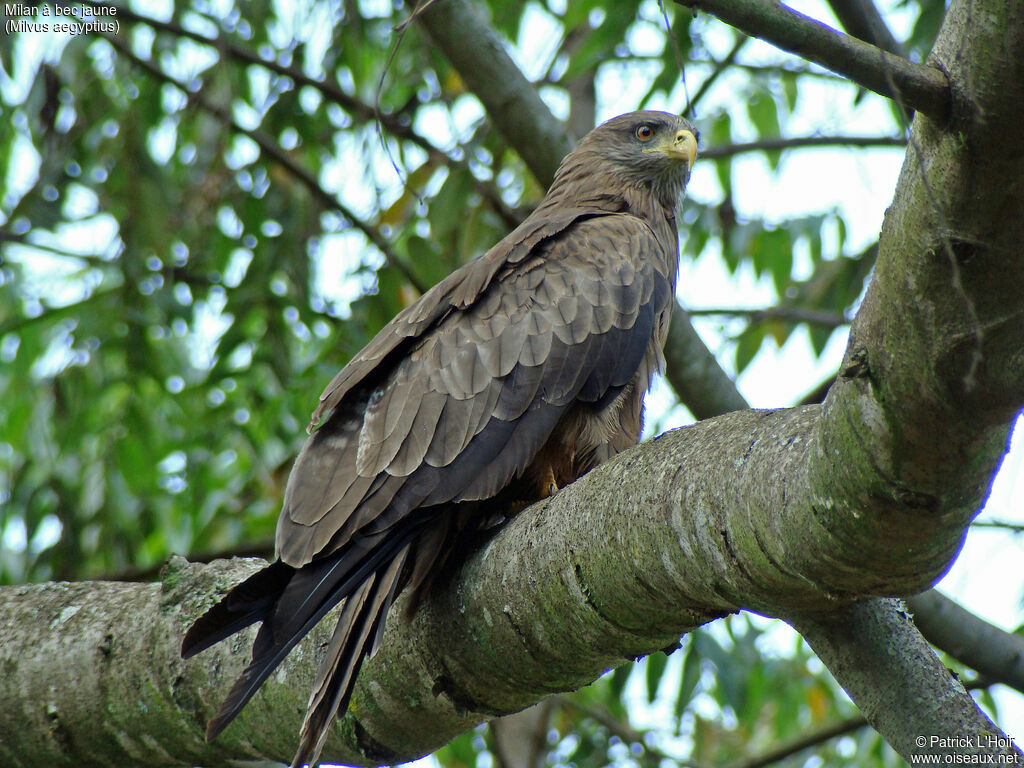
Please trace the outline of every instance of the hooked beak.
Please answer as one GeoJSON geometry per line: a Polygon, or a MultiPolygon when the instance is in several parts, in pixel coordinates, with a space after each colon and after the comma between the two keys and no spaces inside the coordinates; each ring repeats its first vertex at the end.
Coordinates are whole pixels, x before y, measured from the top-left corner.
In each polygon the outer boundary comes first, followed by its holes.
{"type": "Polygon", "coordinates": [[[688,170],[692,169],[698,153],[697,140],[692,131],[681,129],[676,132],[673,142],[644,149],[643,153],[656,152],[664,154],[674,159],[686,162],[688,170]]]}

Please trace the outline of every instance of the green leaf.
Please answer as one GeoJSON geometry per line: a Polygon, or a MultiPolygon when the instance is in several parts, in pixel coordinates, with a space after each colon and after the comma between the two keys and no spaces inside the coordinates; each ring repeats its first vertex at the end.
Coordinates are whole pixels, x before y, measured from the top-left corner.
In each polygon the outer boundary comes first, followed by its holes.
{"type": "Polygon", "coordinates": [[[781,77],[782,85],[787,107],[790,113],[794,112],[796,108],[799,93],[798,84],[798,77],[795,73],[789,72],[782,72],[781,77]]]}
{"type": "Polygon", "coordinates": [[[668,656],[662,652],[656,652],[646,657],[645,664],[645,679],[648,701],[649,703],[653,703],[657,697],[658,691],[668,660],[668,656]]]}
{"type": "Polygon", "coordinates": [[[632,664],[626,664],[618,667],[611,673],[609,685],[612,695],[616,698],[620,698],[624,690],[629,677],[634,668],[632,664]]]}
{"type": "MultiPolygon", "coordinates": [[[[761,139],[778,138],[781,134],[778,111],[778,107],[773,98],[768,93],[755,93],[747,103],[748,113],[761,139]]],[[[764,152],[772,170],[777,170],[781,152],[776,150],[764,152]]]]}
{"type": "MultiPolygon", "coordinates": [[[[731,126],[731,118],[728,112],[722,112],[713,118],[711,125],[710,138],[712,145],[719,146],[727,145],[732,143],[731,126]]],[[[727,198],[732,196],[732,157],[715,159],[715,170],[720,184],[727,198]]]]}
{"type": "Polygon", "coordinates": [[[738,336],[735,353],[735,362],[737,373],[742,372],[749,365],[760,349],[764,340],[764,330],[759,326],[749,326],[738,336]]]}
{"type": "Polygon", "coordinates": [[[684,657],[679,687],[674,708],[674,717],[678,721],[692,698],[701,677],[701,657],[696,643],[691,640],[688,644],[684,657]]]}

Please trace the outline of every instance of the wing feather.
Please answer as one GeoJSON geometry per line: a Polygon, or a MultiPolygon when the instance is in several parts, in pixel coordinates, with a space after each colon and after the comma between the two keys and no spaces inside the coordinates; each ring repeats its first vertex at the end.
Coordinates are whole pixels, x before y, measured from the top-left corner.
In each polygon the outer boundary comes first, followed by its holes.
{"type": "Polygon", "coordinates": [[[425,383],[421,374],[422,368],[414,364],[411,358],[407,358],[383,387],[380,397],[371,397],[371,405],[367,408],[360,434],[356,469],[359,474],[374,476],[391,463],[412,427],[419,409],[425,383]]]}
{"type": "Polygon", "coordinates": [[[425,455],[436,431],[438,421],[448,398],[438,392],[428,392],[422,398],[414,420],[408,433],[403,439],[391,462],[387,466],[386,470],[390,475],[404,477],[409,475],[422,464],[425,455]]]}
{"type": "Polygon", "coordinates": [[[656,317],[668,310],[672,279],[656,266],[667,259],[651,229],[639,219],[619,214],[577,221],[564,233],[537,241],[530,257],[508,264],[483,283],[475,301],[437,316],[422,308],[409,315],[409,324],[435,317],[397,365],[381,358],[371,378],[374,383],[345,420],[340,400],[323,428],[313,435],[300,461],[306,488],[292,493],[278,529],[281,559],[296,567],[347,546],[358,534],[379,535],[419,507],[488,497],[524,471],[574,402],[609,404],[638,372],[651,340],[656,317]]]}
{"type": "Polygon", "coordinates": [[[320,521],[327,512],[347,497],[361,499],[362,492],[357,490],[353,495],[352,487],[359,482],[359,476],[355,471],[355,466],[361,420],[356,417],[338,424],[331,424],[311,437],[301,451],[292,469],[291,477],[303,477],[303,482],[289,482],[285,491],[284,508],[288,518],[298,524],[313,525],[320,521]]]}
{"type": "Polygon", "coordinates": [[[310,430],[315,429],[352,394],[379,375],[378,367],[389,357],[399,353],[409,340],[419,338],[431,327],[453,311],[470,308],[489,286],[497,274],[510,264],[516,264],[530,257],[538,244],[561,233],[578,221],[584,221],[593,216],[593,209],[568,209],[545,216],[529,218],[505,238],[484,254],[454,272],[423,295],[420,300],[403,310],[376,335],[332,380],[321,395],[319,404],[311,416],[310,430]]]}

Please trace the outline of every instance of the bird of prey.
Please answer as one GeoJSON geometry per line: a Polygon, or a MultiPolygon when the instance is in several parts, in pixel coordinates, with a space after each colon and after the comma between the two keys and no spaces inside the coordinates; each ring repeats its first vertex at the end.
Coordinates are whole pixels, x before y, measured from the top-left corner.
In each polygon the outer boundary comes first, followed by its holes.
{"type": "Polygon", "coordinates": [[[613,118],[589,133],[563,161],[545,198],[524,222],[491,249],[451,274],[395,317],[327,386],[311,419],[309,438],[291,470],[277,529],[275,561],[233,589],[193,625],[182,642],[185,659],[256,622],[262,622],[252,649],[252,660],[207,728],[208,741],[228,725],[287,654],[332,608],[345,601],[316,678],[292,767],[317,764],[332,718],[346,711],[362,661],[379,645],[387,612],[399,590],[412,590],[412,611],[442,567],[466,554],[468,535],[551,493],[639,440],[644,395],[662,359],[678,264],[676,212],[697,153],[697,132],[689,122],[673,114],[643,110],[613,118]]]}

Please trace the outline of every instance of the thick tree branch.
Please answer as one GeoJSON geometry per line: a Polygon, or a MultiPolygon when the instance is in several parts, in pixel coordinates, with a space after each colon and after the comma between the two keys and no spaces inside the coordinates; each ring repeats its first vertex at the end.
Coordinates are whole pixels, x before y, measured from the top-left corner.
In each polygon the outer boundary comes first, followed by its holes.
{"type": "Polygon", "coordinates": [[[948,754],[936,739],[952,735],[963,738],[955,752],[959,755],[1002,755],[1020,758],[1024,756],[976,706],[962,685],[941,662],[916,630],[901,602],[896,600],[875,600],[850,606],[809,621],[798,618],[790,621],[830,670],[834,670],[868,721],[900,755],[948,754]]]}
{"type": "MultiPolygon", "coordinates": [[[[620,662],[667,646],[693,626],[744,607],[796,615],[833,610],[838,601],[897,587],[879,580],[896,569],[885,550],[899,550],[901,584],[927,583],[941,567],[948,540],[958,540],[958,531],[917,520],[910,553],[885,518],[863,516],[876,531],[861,530],[864,539],[884,543],[868,553],[850,546],[824,552],[807,468],[827,458],[819,450],[820,407],[769,412],[741,411],[679,430],[625,454],[513,519],[430,597],[409,623],[396,605],[381,650],[365,667],[350,712],[335,733],[327,757],[362,764],[403,760],[431,751],[484,718],[518,710],[554,691],[575,689],[620,662]],[[836,570],[838,552],[851,567],[836,570]]],[[[9,704],[0,715],[0,744],[18,744],[18,753],[0,754],[7,765],[82,765],[83,752],[104,765],[206,764],[227,757],[286,757],[331,621],[323,622],[215,745],[202,743],[202,728],[246,660],[251,631],[186,663],[176,657],[182,631],[197,614],[253,567],[252,561],[221,561],[209,566],[188,566],[178,559],[164,572],[162,585],[93,584],[25,586],[0,590],[1,695],[9,704]]],[[[840,530],[857,521],[836,520],[840,530]]]]}
{"type": "Polygon", "coordinates": [[[764,0],[675,0],[678,4],[704,11],[747,34],[761,39],[829,69],[876,93],[890,97],[908,108],[920,111],[940,123],[944,123],[948,116],[951,98],[949,81],[940,69],[915,63],[853,37],[842,34],[811,18],[790,9],[781,3],[764,0]]]}

